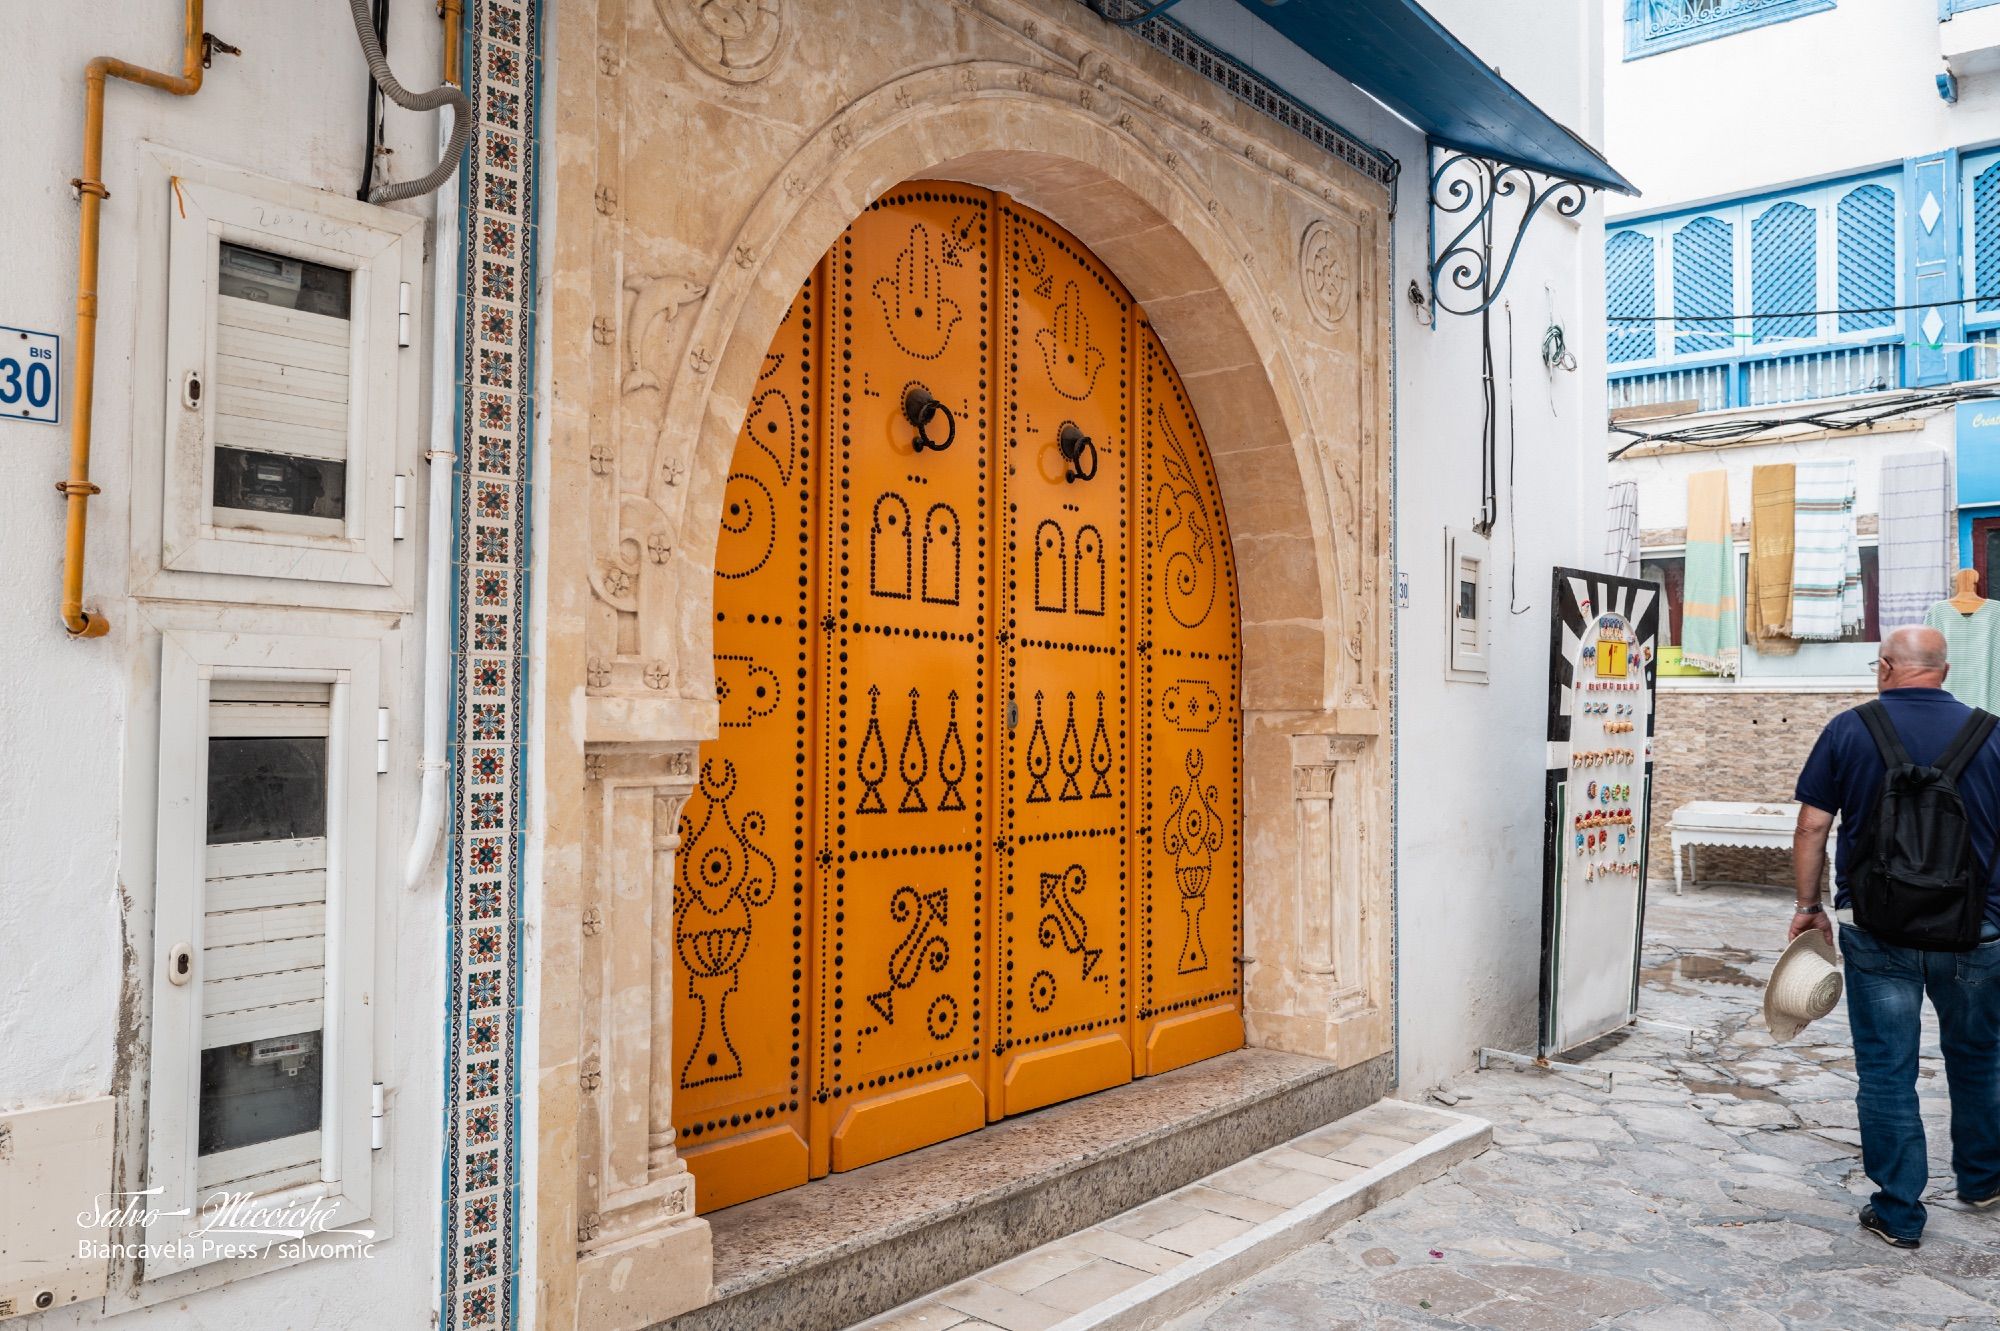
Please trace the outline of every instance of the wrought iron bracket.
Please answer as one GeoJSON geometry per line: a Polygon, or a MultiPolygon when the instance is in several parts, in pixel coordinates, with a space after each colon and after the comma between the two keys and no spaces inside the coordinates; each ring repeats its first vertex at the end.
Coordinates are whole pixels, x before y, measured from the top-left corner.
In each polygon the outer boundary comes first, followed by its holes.
{"type": "Polygon", "coordinates": [[[1430,261],[1428,270],[1433,309],[1466,316],[1481,314],[1500,297],[1533,220],[1547,207],[1566,219],[1578,216],[1586,205],[1591,186],[1567,178],[1547,175],[1459,150],[1430,145],[1429,208],[1430,261]]]}

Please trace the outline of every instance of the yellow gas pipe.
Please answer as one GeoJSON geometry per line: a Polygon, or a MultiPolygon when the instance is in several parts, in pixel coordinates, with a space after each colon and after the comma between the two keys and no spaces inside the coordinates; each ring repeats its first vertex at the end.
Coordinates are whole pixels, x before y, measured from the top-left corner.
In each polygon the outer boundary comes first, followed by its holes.
{"type": "Polygon", "coordinates": [[[99,204],[109,194],[101,181],[105,80],[115,77],[186,97],[201,90],[203,73],[203,0],[187,0],[184,36],[183,74],[177,77],[108,57],[96,57],[86,67],[86,100],[82,175],[70,183],[78,190],[80,205],[75,350],[72,391],[71,457],[68,479],[55,485],[66,501],[66,542],[61,615],[69,634],[88,639],[103,636],[110,628],[105,616],[85,614],[82,603],[88,497],[100,491],[89,479],[96,328],[99,243],[99,204]]]}
{"type": "Polygon", "coordinates": [[[441,0],[437,10],[443,21],[443,81],[463,88],[460,71],[460,35],[463,16],[463,0],[441,0]]]}

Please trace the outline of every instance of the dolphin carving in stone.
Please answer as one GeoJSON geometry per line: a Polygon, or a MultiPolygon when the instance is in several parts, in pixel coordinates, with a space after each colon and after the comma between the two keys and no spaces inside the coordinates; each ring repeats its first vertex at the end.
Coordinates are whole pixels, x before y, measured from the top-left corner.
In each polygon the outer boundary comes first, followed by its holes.
{"type": "Polygon", "coordinates": [[[643,388],[659,386],[657,378],[642,366],[641,354],[646,337],[654,321],[663,317],[670,324],[678,318],[681,311],[707,295],[707,285],[687,278],[670,275],[653,277],[634,275],[626,279],[625,288],[634,293],[633,307],[626,323],[625,375],[622,386],[623,392],[631,393],[643,388]]]}

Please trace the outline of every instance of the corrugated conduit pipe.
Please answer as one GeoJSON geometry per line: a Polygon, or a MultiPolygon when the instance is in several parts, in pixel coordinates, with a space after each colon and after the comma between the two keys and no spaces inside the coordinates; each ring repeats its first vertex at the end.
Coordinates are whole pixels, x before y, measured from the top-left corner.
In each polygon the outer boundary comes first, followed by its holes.
{"type": "Polygon", "coordinates": [[[368,0],[349,0],[353,21],[369,71],[386,96],[404,109],[418,112],[436,110],[448,105],[453,108],[453,124],[450,140],[437,165],[421,179],[376,188],[370,193],[369,202],[383,204],[425,195],[437,189],[453,174],[473,131],[469,101],[461,90],[446,82],[427,92],[414,94],[403,87],[391,71],[374,31],[368,0]]]}

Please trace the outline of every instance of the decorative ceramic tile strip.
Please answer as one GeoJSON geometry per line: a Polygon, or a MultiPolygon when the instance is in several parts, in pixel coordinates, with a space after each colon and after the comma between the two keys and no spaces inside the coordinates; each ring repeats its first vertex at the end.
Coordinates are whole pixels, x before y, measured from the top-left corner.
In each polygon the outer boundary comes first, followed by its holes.
{"type": "Polygon", "coordinates": [[[463,244],[457,281],[460,327],[454,551],[452,765],[453,825],[449,857],[446,1074],[441,1326],[447,1331],[515,1326],[518,1268],[518,1042],[520,1038],[520,920],[524,793],[528,547],[528,471],[533,429],[532,365],[536,173],[535,111],[539,86],[539,0],[477,0],[467,8],[465,81],[476,129],[460,178],[463,244]]]}

